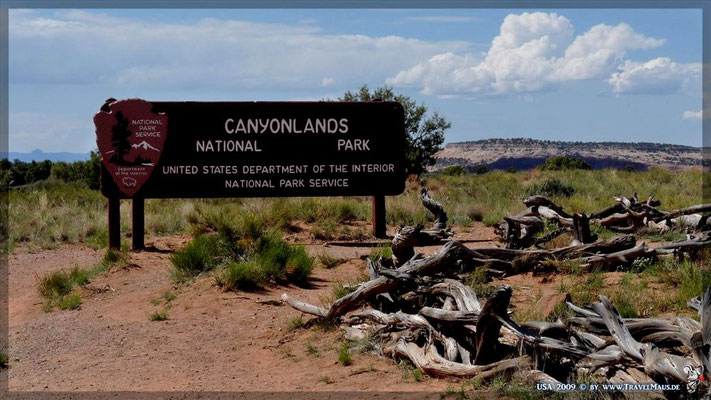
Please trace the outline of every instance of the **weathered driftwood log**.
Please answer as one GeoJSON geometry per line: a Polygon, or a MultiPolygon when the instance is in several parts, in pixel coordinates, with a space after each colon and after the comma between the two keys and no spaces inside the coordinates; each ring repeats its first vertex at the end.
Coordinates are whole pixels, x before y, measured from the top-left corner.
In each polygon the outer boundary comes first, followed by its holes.
{"type": "Polygon", "coordinates": [[[530,332],[532,332],[539,336],[543,336],[562,340],[566,340],[569,338],[570,334],[567,326],[561,322],[535,321],[529,321],[521,324],[521,327],[530,332]]]}
{"type": "Polygon", "coordinates": [[[532,258],[538,257],[543,258],[550,256],[550,252],[545,250],[534,250],[514,249],[510,249],[498,247],[478,247],[480,248],[470,249],[466,248],[461,250],[470,255],[470,257],[477,258],[495,258],[508,261],[521,257],[532,258]]]}
{"type": "Polygon", "coordinates": [[[549,199],[543,196],[539,195],[531,196],[524,200],[524,204],[528,207],[543,206],[548,208],[556,212],[559,216],[568,219],[573,217],[571,215],[564,211],[562,207],[556,204],[549,199]]]}
{"type": "Polygon", "coordinates": [[[419,314],[429,319],[438,321],[440,322],[472,325],[476,325],[480,313],[472,311],[465,311],[451,310],[451,311],[429,307],[423,307],[419,312],[419,314]]]}
{"type": "Polygon", "coordinates": [[[561,216],[554,210],[545,206],[538,206],[534,207],[535,215],[540,216],[540,217],[567,227],[573,227],[573,219],[561,216]]]}
{"type": "Polygon", "coordinates": [[[464,363],[452,362],[439,355],[432,345],[427,345],[423,348],[414,343],[401,338],[394,346],[384,347],[384,353],[394,356],[406,357],[412,361],[414,365],[430,376],[439,377],[474,377],[480,380],[485,381],[503,373],[511,372],[524,367],[530,364],[530,358],[526,356],[522,357],[504,360],[486,365],[472,365],[464,363]]]}
{"type": "Polygon", "coordinates": [[[417,244],[417,239],[420,232],[423,228],[422,224],[414,226],[405,226],[400,228],[395,234],[391,243],[391,247],[393,255],[396,258],[399,265],[403,264],[415,255],[415,251],[414,249],[417,244]]]}
{"type": "Polygon", "coordinates": [[[446,229],[448,220],[447,215],[442,205],[431,197],[426,189],[422,187],[421,192],[421,199],[424,207],[432,213],[435,217],[435,221],[432,228],[440,230],[446,229]]]}
{"type": "Polygon", "coordinates": [[[544,224],[542,219],[534,216],[522,217],[513,218],[505,217],[504,220],[507,224],[508,228],[505,239],[507,243],[507,248],[526,248],[531,246],[536,240],[534,237],[537,233],[542,232],[544,228],[544,224]]]}
{"type": "Polygon", "coordinates": [[[561,235],[566,233],[571,232],[571,229],[566,227],[561,227],[550,232],[534,240],[533,245],[539,248],[539,246],[543,244],[551,241],[561,235]]]}
{"type": "Polygon", "coordinates": [[[533,348],[543,350],[549,352],[556,352],[561,353],[568,357],[578,359],[584,357],[589,353],[589,349],[572,342],[560,340],[553,338],[538,335],[522,327],[517,324],[507,316],[503,316],[496,315],[496,317],[503,325],[507,330],[513,333],[517,336],[526,344],[533,348]]]}
{"type": "Polygon", "coordinates": [[[664,245],[659,246],[654,249],[661,253],[671,251],[689,251],[693,250],[700,249],[711,246],[711,236],[698,236],[700,237],[695,237],[682,241],[669,243],[664,245]]]}
{"type": "Polygon", "coordinates": [[[624,211],[622,204],[618,203],[604,209],[600,211],[591,213],[589,216],[592,219],[597,220],[601,220],[606,218],[612,215],[620,213],[624,211]]]}
{"type": "Polygon", "coordinates": [[[320,317],[326,317],[328,313],[328,310],[321,307],[315,306],[292,298],[285,293],[282,293],[281,299],[293,308],[297,310],[302,312],[320,317]]]}
{"type": "Polygon", "coordinates": [[[587,244],[576,245],[553,250],[551,251],[555,258],[559,258],[572,259],[600,254],[608,254],[617,252],[632,248],[636,245],[636,238],[631,235],[626,235],[624,236],[619,236],[603,241],[587,244]]]}
{"type": "Polygon", "coordinates": [[[699,314],[701,318],[701,330],[693,335],[691,339],[692,356],[698,364],[702,365],[707,373],[711,371],[711,288],[707,288],[700,303],[699,314]]]}
{"type": "MultiPolygon", "coordinates": [[[[620,226],[623,225],[627,226],[629,221],[629,216],[626,212],[617,213],[611,214],[599,220],[599,224],[606,227],[620,226]]],[[[620,206],[622,207],[624,211],[624,207],[620,206]]]]}
{"type": "Polygon", "coordinates": [[[443,294],[453,299],[458,310],[471,312],[480,313],[482,308],[475,293],[469,286],[465,285],[459,281],[452,279],[444,279],[443,282],[434,284],[429,287],[428,291],[434,294],[443,294]]]}
{"type": "Polygon", "coordinates": [[[502,237],[505,243],[507,248],[521,249],[529,247],[534,244],[537,239],[533,236],[542,231],[544,226],[543,220],[535,216],[511,216],[506,217],[495,226],[495,233],[502,237]]]}
{"type": "Polygon", "coordinates": [[[638,258],[647,257],[653,257],[658,253],[653,249],[647,248],[644,242],[635,247],[617,252],[608,254],[591,256],[583,258],[582,268],[586,270],[593,270],[597,269],[606,270],[611,270],[618,266],[631,264],[630,263],[638,258]]]}
{"type": "Polygon", "coordinates": [[[394,255],[399,265],[402,265],[415,255],[415,247],[437,244],[453,235],[450,230],[423,230],[423,225],[419,224],[415,226],[403,226],[395,234],[391,243],[391,247],[394,255]]]}
{"type": "Polygon", "coordinates": [[[661,212],[662,215],[654,219],[657,223],[662,220],[669,220],[683,215],[696,214],[707,212],[711,212],[711,204],[701,204],[666,212],[661,212]]]}
{"type": "Polygon", "coordinates": [[[619,347],[633,360],[643,365],[646,373],[657,380],[664,382],[668,380],[683,383],[687,382],[688,375],[683,368],[688,365],[695,367],[699,365],[691,358],[678,356],[659,351],[657,347],[652,344],[645,344],[638,342],[634,339],[614,306],[605,296],[600,296],[600,302],[594,303],[593,308],[601,317],[619,347]]]}
{"type": "Polygon", "coordinates": [[[572,216],[573,222],[573,226],[572,233],[573,231],[574,240],[572,244],[585,244],[592,243],[596,241],[599,235],[592,235],[590,231],[589,218],[585,214],[581,213],[577,213],[572,216]]]}
{"type": "MultiPolygon", "coordinates": [[[[362,302],[379,294],[388,292],[398,287],[398,280],[383,276],[379,277],[361,284],[357,290],[333,302],[328,309],[325,315],[323,315],[323,308],[312,306],[289,297],[286,293],[282,294],[282,299],[293,307],[303,312],[331,319],[339,317],[347,312],[358,308],[362,302]]],[[[464,246],[457,242],[448,242],[434,255],[421,259],[412,258],[393,272],[402,274],[411,275],[427,274],[454,267],[458,250],[464,246]]]]}
{"type": "Polygon", "coordinates": [[[370,280],[376,279],[380,275],[378,271],[380,270],[382,266],[378,264],[381,262],[378,260],[374,260],[369,257],[366,260],[370,280]]]}
{"type": "Polygon", "coordinates": [[[499,333],[501,326],[501,322],[495,316],[507,317],[507,309],[511,298],[512,290],[509,286],[502,286],[492,295],[481,310],[476,326],[476,336],[475,340],[477,352],[474,361],[474,365],[479,365],[488,364],[498,360],[496,347],[497,348],[499,333]]]}

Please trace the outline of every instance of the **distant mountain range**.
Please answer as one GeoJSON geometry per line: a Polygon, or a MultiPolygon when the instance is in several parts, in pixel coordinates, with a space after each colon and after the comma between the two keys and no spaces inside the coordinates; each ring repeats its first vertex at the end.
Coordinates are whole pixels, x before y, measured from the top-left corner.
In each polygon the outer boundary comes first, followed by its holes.
{"type": "Polygon", "coordinates": [[[90,157],[90,153],[53,152],[48,152],[46,153],[38,149],[28,153],[16,152],[8,152],[8,158],[11,162],[16,159],[25,162],[49,160],[55,162],[61,161],[70,162],[88,160],[90,157]]]}
{"type": "MultiPolygon", "coordinates": [[[[514,139],[488,139],[476,141],[452,143],[447,144],[444,149],[436,154],[436,163],[431,170],[439,170],[447,166],[458,165],[471,169],[483,165],[490,170],[515,168],[521,170],[533,168],[542,163],[548,158],[555,155],[566,155],[582,158],[594,168],[626,168],[645,169],[656,165],[672,169],[684,169],[700,167],[703,161],[701,148],[689,146],[653,143],[595,142],[566,142],[518,138],[514,139]]],[[[28,153],[9,152],[9,160],[17,159],[25,162],[46,160],[71,162],[90,159],[90,153],[52,152],[44,152],[39,149],[28,153]]],[[[140,146],[144,151],[148,147],[140,146]]]]}
{"type": "Polygon", "coordinates": [[[472,170],[478,166],[486,166],[489,170],[514,168],[521,170],[533,168],[542,163],[548,158],[555,155],[566,155],[584,159],[593,169],[608,168],[631,168],[643,170],[653,166],[660,166],[672,169],[684,169],[701,167],[703,160],[701,148],[681,145],[649,143],[599,142],[572,142],[550,141],[521,138],[514,139],[491,139],[447,144],[444,149],[436,154],[436,163],[432,170],[438,170],[451,165],[459,165],[472,170]]]}

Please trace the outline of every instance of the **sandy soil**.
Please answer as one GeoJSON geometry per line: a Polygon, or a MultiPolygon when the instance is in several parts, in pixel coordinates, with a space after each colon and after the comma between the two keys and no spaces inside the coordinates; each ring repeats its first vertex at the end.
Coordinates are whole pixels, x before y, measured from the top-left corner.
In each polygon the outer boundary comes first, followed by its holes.
{"type": "MultiPolygon", "coordinates": [[[[9,257],[10,345],[9,389],[13,391],[176,391],[187,390],[234,391],[253,390],[276,391],[418,391],[441,394],[449,385],[459,385],[456,380],[425,379],[417,384],[394,361],[369,354],[354,354],[352,366],[344,367],[337,363],[341,332],[336,330],[325,332],[316,327],[288,332],[288,321],[301,314],[277,301],[282,292],[309,302],[322,303],[328,300],[334,282],[352,282],[365,273],[365,265],[361,258],[371,253],[372,246],[339,246],[332,244],[308,244],[310,254],[328,253],[350,260],[334,269],[315,268],[312,287],[275,287],[258,293],[222,292],[211,277],[201,278],[189,285],[175,286],[169,277],[170,253],[188,242],[186,235],[147,239],[152,250],[132,253],[130,261],[135,267],[112,270],[97,277],[82,290],[82,306],[79,310],[45,313],[35,287],[37,277],[52,271],[78,266],[90,267],[100,262],[103,253],[78,245],[67,245],[33,254],[20,249],[9,257]],[[169,320],[157,322],[148,320],[150,314],[167,308],[169,320]],[[178,296],[167,303],[162,297],[169,290],[178,296]]],[[[523,275],[504,279],[514,290],[514,305],[519,308],[534,306],[549,311],[563,298],[556,290],[557,279],[542,283],[540,278],[523,275]]],[[[493,245],[494,231],[479,224],[457,233],[456,238],[473,247],[493,245]]],[[[435,252],[439,246],[417,249],[425,254],[435,252]]]]}

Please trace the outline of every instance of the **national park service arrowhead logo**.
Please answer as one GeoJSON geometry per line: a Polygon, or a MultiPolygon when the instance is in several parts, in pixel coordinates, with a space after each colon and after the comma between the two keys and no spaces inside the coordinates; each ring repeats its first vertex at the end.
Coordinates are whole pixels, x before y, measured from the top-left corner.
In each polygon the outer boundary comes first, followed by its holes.
{"type": "Polygon", "coordinates": [[[109,99],[94,117],[97,137],[97,144],[104,165],[121,191],[131,198],[142,186],[150,176],[158,162],[163,149],[168,126],[168,117],[162,113],[154,113],[150,102],[139,99],[130,99],[117,101],[113,99],[109,99]]]}

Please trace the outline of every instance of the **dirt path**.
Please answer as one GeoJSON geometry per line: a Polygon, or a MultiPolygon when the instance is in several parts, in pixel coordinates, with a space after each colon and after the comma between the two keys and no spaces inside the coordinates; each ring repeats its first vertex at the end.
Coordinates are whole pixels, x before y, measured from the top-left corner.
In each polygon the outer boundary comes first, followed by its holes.
{"type": "MultiPolygon", "coordinates": [[[[338,363],[341,331],[324,331],[316,327],[287,331],[289,320],[299,316],[298,312],[277,302],[282,292],[309,302],[320,304],[327,302],[335,282],[353,282],[367,272],[361,258],[371,253],[372,247],[343,247],[318,244],[306,246],[311,254],[327,253],[350,260],[332,270],[319,267],[314,270],[312,288],[278,287],[256,293],[222,292],[211,277],[200,278],[191,284],[175,286],[169,277],[170,253],[188,242],[188,237],[176,236],[150,239],[147,243],[154,250],[133,253],[129,261],[138,267],[110,271],[95,278],[82,292],[82,306],[79,310],[43,313],[41,299],[35,290],[36,277],[55,270],[91,266],[99,263],[104,253],[76,245],[62,245],[58,249],[32,254],[20,251],[10,256],[10,348],[9,390],[38,391],[160,391],[203,390],[236,391],[247,390],[286,391],[414,391],[441,393],[450,385],[459,385],[455,380],[426,379],[418,383],[393,361],[370,354],[354,354],[352,366],[344,367],[338,363]],[[149,314],[167,310],[168,321],[150,322],[149,314]],[[178,296],[169,302],[162,296],[169,292],[178,296]]],[[[456,234],[472,247],[492,244],[492,229],[477,225],[471,229],[456,234]]],[[[436,251],[439,246],[417,249],[427,254],[436,251]]]]}
{"type": "Polygon", "coordinates": [[[174,286],[168,275],[171,251],[180,247],[187,241],[188,237],[166,237],[147,241],[156,250],[133,253],[129,261],[139,267],[111,271],[95,278],[87,288],[110,290],[95,293],[83,288],[81,309],[46,313],[42,312],[42,300],[36,291],[36,278],[49,272],[76,266],[87,268],[99,263],[104,253],[76,245],[63,245],[56,249],[33,254],[20,251],[9,257],[10,308],[9,390],[54,391],[134,390],[140,391],[218,390],[223,391],[258,390],[279,391],[388,390],[419,391],[443,391],[447,385],[447,381],[429,380],[415,385],[393,361],[366,354],[354,354],[352,366],[344,367],[338,364],[339,330],[324,332],[315,327],[287,332],[288,321],[301,314],[277,301],[283,292],[317,304],[328,300],[334,282],[351,282],[366,272],[361,256],[370,254],[371,248],[312,245],[308,250],[313,254],[329,252],[352,260],[333,269],[315,268],[312,288],[279,287],[256,293],[221,292],[211,277],[202,278],[189,285],[174,286]],[[168,321],[150,322],[149,314],[165,309],[169,316],[168,321]],[[161,297],[169,291],[178,297],[168,303],[161,297]]]}

